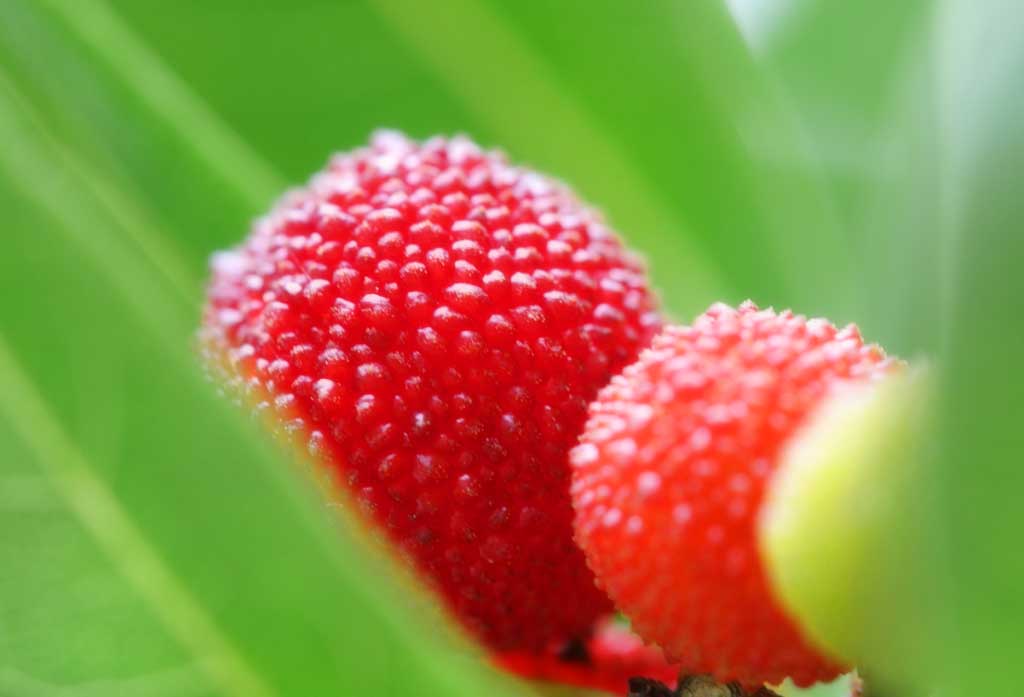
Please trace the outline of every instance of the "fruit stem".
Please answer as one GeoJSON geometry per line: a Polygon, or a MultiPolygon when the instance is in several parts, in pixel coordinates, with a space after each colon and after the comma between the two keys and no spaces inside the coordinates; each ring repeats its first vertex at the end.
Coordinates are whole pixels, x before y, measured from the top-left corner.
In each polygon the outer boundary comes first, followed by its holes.
{"type": "Polygon", "coordinates": [[[673,690],[663,683],[655,679],[640,677],[630,678],[629,683],[629,692],[627,697],[780,697],[777,693],[766,687],[761,687],[752,692],[747,691],[736,682],[723,684],[706,675],[681,675],[677,687],[673,690]]]}

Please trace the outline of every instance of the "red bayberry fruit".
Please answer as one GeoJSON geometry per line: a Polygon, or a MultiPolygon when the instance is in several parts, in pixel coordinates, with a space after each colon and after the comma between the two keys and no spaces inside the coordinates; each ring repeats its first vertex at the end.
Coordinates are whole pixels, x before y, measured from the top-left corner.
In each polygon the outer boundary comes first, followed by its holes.
{"type": "Polygon", "coordinates": [[[494,649],[534,649],[582,633],[610,606],[572,540],[568,455],[585,421],[587,403],[618,369],[633,359],[657,329],[657,319],[642,268],[592,210],[583,206],[564,186],[537,173],[509,165],[499,154],[483,151],[466,138],[432,139],[420,145],[396,133],[379,133],[369,147],[336,157],[305,189],[288,195],[236,250],[216,255],[202,335],[212,361],[224,356],[235,377],[301,435],[440,592],[456,615],[494,649]]]}
{"type": "Polygon", "coordinates": [[[840,331],[826,321],[764,310],[746,302],[738,310],[716,304],[690,327],[667,327],[646,351],[598,394],[580,444],[572,453],[576,535],[599,582],[643,637],[660,645],[685,673],[709,673],[722,682],[738,681],[746,685],[775,684],[790,676],[799,686],[836,677],[844,668],[811,646],[772,594],[757,546],[757,519],[765,490],[784,445],[831,389],[846,381],[867,381],[891,370],[894,365],[877,346],[865,345],[854,325],[840,331]]]}

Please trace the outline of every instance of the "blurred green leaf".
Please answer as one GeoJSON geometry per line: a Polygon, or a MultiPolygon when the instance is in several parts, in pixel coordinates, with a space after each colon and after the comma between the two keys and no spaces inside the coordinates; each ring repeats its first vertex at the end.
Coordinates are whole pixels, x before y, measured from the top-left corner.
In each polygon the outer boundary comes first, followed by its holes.
{"type": "Polygon", "coordinates": [[[1018,690],[1017,668],[1024,660],[1020,629],[1024,613],[1024,557],[1019,553],[1024,514],[1018,494],[1024,486],[1021,456],[1024,451],[1024,432],[1020,427],[1024,398],[1022,299],[1024,295],[1024,235],[1021,230],[1024,213],[1019,182],[1024,166],[1024,98],[1019,77],[1024,69],[1024,18],[1017,3],[994,0],[986,3],[952,0],[943,3],[939,26],[942,88],[941,108],[946,160],[948,219],[958,265],[952,289],[951,319],[942,354],[947,394],[942,410],[941,452],[938,482],[941,505],[934,518],[937,531],[948,543],[945,571],[948,613],[940,674],[950,682],[953,695],[993,695],[1018,690]]]}
{"type": "MultiPolygon", "coordinates": [[[[212,126],[193,135],[182,128],[196,119],[179,121],[175,110],[166,110],[153,98],[145,99],[122,74],[94,52],[95,43],[87,40],[53,9],[68,8],[94,22],[102,22],[104,6],[90,1],[78,3],[37,3],[30,0],[13,0],[0,4],[0,67],[35,111],[36,119],[49,133],[58,134],[66,164],[85,173],[84,183],[100,195],[119,194],[118,208],[144,221],[165,260],[164,267],[177,275],[194,302],[198,299],[211,245],[223,246],[238,238],[238,231],[279,192],[281,184],[260,184],[261,176],[248,177],[251,166],[239,166],[242,176],[231,176],[232,159],[212,168],[210,158],[220,152],[215,144],[203,144],[203,137],[227,129],[212,126]]],[[[203,111],[188,94],[172,89],[163,99],[186,102],[177,111],[203,111]]],[[[146,55],[123,55],[122,61],[146,66],[146,55]]],[[[118,44],[117,23],[105,33],[113,43],[118,44]]],[[[76,19],[75,27],[83,31],[91,23],[76,19]]]]}
{"type": "Polygon", "coordinates": [[[933,352],[941,330],[946,245],[943,238],[939,156],[941,144],[935,108],[938,89],[934,62],[933,1],[924,0],[893,3],[877,0],[855,3],[782,0],[773,16],[759,16],[750,4],[732,3],[755,34],[757,56],[791,106],[804,136],[809,157],[825,183],[850,256],[839,263],[852,268],[859,297],[859,314],[836,320],[855,320],[870,339],[879,341],[891,352],[909,357],[920,352],[933,352]]]}
{"type": "Polygon", "coordinates": [[[794,687],[788,682],[779,688],[779,693],[784,697],[850,697],[851,693],[851,676],[844,676],[831,683],[826,685],[820,684],[810,688],[802,689],[794,687]]]}
{"type": "Polygon", "coordinates": [[[267,197],[280,191],[281,183],[277,173],[227,126],[170,70],[159,59],[102,0],[47,0],[48,5],[65,21],[67,26],[99,57],[106,68],[117,74],[138,100],[152,112],[173,125],[182,145],[189,147],[210,171],[220,176],[224,183],[234,186],[255,205],[262,205],[267,197]]]}
{"type": "Polygon", "coordinates": [[[175,288],[176,274],[163,267],[164,257],[142,238],[151,233],[135,215],[120,210],[126,196],[108,182],[88,181],[90,170],[51,133],[13,82],[0,82],[0,196],[11,231],[0,264],[0,295],[18,302],[6,303],[0,326],[0,411],[3,415],[3,556],[17,571],[3,576],[0,686],[15,693],[50,694],[66,686],[144,694],[394,694],[414,680],[419,694],[475,694],[506,689],[451,629],[449,641],[437,641],[438,629],[424,627],[425,602],[394,581],[390,564],[369,557],[337,531],[333,515],[287,469],[251,428],[238,425],[235,410],[211,393],[189,351],[195,311],[175,288]]]}

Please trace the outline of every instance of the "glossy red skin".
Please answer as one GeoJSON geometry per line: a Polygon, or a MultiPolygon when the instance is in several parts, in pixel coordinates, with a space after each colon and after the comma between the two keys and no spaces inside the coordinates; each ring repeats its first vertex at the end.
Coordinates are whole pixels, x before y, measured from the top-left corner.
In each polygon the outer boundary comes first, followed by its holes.
{"type": "Polygon", "coordinates": [[[847,669],[811,646],[774,598],[758,553],[756,530],[759,509],[782,447],[829,391],[845,381],[870,380],[893,369],[893,364],[877,346],[865,345],[853,325],[840,331],[827,322],[757,308],[749,302],[737,310],[716,304],[690,327],[668,327],[654,340],[652,347],[602,391],[594,404],[581,444],[572,453],[577,538],[603,587],[642,637],[661,646],[685,673],[709,673],[722,682],[737,681],[746,685],[777,684],[787,677],[804,686],[836,677],[847,669]]]}
{"type": "Polygon", "coordinates": [[[571,636],[583,636],[609,606],[572,539],[568,455],[585,421],[587,404],[616,371],[635,358],[659,326],[643,269],[593,211],[583,206],[564,186],[541,175],[507,164],[500,154],[484,152],[466,138],[415,143],[396,133],[381,133],[364,149],[338,156],[306,188],[287,195],[238,248],[215,256],[202,336],[213,363],[226,356],[229,375],[309,445],[472,632],[494,649],[536,650],[571,636]]]}

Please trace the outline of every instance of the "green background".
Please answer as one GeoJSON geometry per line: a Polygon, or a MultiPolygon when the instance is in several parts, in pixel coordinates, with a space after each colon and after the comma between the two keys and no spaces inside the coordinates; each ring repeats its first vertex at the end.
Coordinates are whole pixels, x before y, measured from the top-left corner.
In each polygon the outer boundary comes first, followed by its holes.
{"type": "Polygon", "coordinates": [[[850,323],[897,355],[933,361],[942,380],[934,452],[922,490],[932,513],[927,550],[906,562],[941,608],[938,629],[920,637],[931,657],[926,676],[950,695],[1003,695],[1019,686],[1024,608],[1023,430],[1021,181],[1024,174],[1024,15],[1013,0],[922,2],[799,0],[649,0],[277,2],[134,0],[2,0],[0,9],[0,695],[513,695],[536,688],[491,674],[462,642],[443,640],[421,600],[324,514],[258,433],[204,383],[190,349],[210,252],[236,243],[285,186],[301,183],[334,152],[359,145],[378,127],[400,128],[415,136],[461,132],[574,184],[648,260],[668,312],[684,322],[715,300],[756,302],[850,323]]]}

